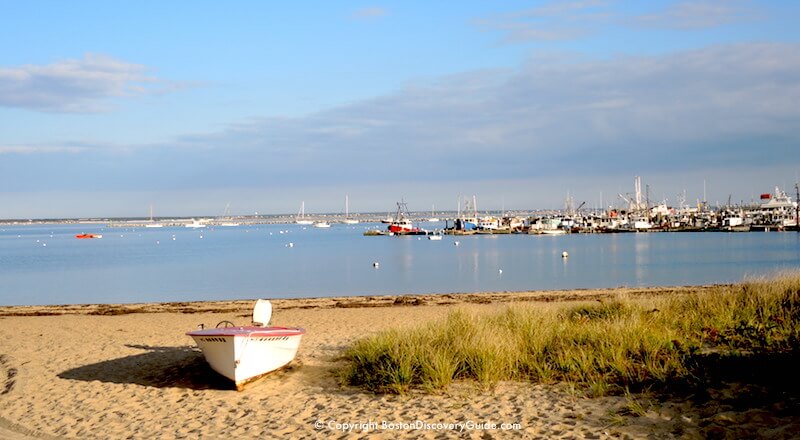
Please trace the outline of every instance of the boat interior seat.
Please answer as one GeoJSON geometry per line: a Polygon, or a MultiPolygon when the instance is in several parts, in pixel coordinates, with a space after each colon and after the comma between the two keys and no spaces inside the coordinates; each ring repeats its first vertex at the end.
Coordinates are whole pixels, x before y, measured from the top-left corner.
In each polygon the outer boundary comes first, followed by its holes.
{"type": "Polygon", "coordinates": [[[270,301],[265,299],[258,299],[254,307],[253,312],[253,316],[252,320],[254,325],[264,327],[268,325],[270,321],[272,313],[272,306],[270,301]]]}

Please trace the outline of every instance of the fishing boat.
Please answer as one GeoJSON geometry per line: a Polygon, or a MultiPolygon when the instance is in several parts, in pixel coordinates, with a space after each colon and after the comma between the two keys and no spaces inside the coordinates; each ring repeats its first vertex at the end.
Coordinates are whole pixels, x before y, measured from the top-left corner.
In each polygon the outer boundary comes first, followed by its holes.
{"type": "Polygon", "coordinates": [[[80,239],[99,239],[103,237],[102,234],[95,234],[81,233],[83,234],[79,234],[75,235],[75,238],[80,239]]]}
{"type": "Polygon", "coordinates": [[[397,210],[395,215],[388,227],[388,231],[392,233],[398,233],[403,234],[420,232],[420,229],[414,227],[412,222],[408,215],[407,207],[405,202],[397,202],[397,210]]]}
{"type": "Polygon", "coordinates": [[[301,328],[281,327],[268,327],[272,312],[272,306],[269,301],[258,299],[253,310],[253,324],[249,326],[235,326],[229,321],[222,321],[214,328],[203,328],[202,323],[199,330],[187,332],[202,351],[206,360],[215,371],[233,381],[239,392],[247,384],[290,363],[295,357],[305,330],[301,328]]]}

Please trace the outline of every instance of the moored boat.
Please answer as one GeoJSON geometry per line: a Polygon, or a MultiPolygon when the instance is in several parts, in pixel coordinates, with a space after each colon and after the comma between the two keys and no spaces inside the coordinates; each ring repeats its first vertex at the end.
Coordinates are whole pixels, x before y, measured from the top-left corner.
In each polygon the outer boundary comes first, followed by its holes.
{"type": "Polygon", "coordinates": [[[305,216],[304,202],[305,201],[301,202],[301,207],[297,217],[295,223],[301,225],[310,225],[314,224],[314,221],[309,219],[305,216]]]}
{"type": "Polygon", "coordinates": [[[83,234],[79,234],[75,235],[75,238],[80,239],[98,239],[102,238],[102,234],[93,234],[81,233],[83,234]]]}
{"type": "Polygon", "coordinates": [[[286,365],[294,359],[305,330],[301,328],[266,326],[271,316],[272,306],[268,300],[258,300],[253,310],[253,326],[234,326],[228,321],[221,321],[216,328],[201,329],[187,332],[202,351],[206,360],[215,371],[233,381],[237,389],[241,391],[245,385],[261,377],[286,365]]]}
{"type": "Polygon", "coordinates": [[[388,230],[389,232],[397,234],[419,233],[421,232],[419,228],[414,227],[412,222],[408,215],[406,203],[402,201],[397,203],[397,210],[395,216],[389,225],[388,230]]]}

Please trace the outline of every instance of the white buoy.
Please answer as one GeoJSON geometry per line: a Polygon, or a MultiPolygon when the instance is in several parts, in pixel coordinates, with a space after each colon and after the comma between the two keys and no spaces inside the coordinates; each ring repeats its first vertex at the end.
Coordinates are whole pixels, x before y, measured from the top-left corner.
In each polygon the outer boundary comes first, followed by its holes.
{"type": "Polygon", "coordinates": [[[459,246],[460,244],[460,242],[459,241],[455,241],[454,244],[455,246],[459,246]]]}
{"type": "Polygon", "coordinates": [[[203,239],[203,235],[200,235],[199,238],[202,239],[203,239]]]}
{"type": "Polygon", "coordinates": [[[502,268],[501,270],[500,268],[498,271],[499,274],[502,274],[503,272],[502,268]]]}
{"type": "Polygon", "coordinates": [[[562,254],[562,258],[568,258],[569,256],[569,255],[567,251],[563,251],[562,254]]]}
{"type": "Polygon", "coordinates": [[[288,247],[292,248],[294,246],[293,242],[290,242],[288,245],[288,247]]]}
{"type": "Polygon", "coordinates": [[[377,262],[373,262],[373,267],[375,268],[379,268],[379,263],[377,262]]]}

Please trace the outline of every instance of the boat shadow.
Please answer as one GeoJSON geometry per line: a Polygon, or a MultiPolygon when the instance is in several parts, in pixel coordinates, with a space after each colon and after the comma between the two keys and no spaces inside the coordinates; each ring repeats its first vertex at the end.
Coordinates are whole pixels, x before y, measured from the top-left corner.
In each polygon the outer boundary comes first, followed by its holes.
{"type": "Polygon", "coordinates": [[[134,384],[159,388],[180,388],[196,390],[235,390],[233,383],[212,370],[205,360],[201,352],[193,347],[166,347],[126,344],[126,347],[145,350],[143,353],[95,363],[67,370],[58,374],[59,378],[72,380],[104,382],[122,384],[134,384]]]}

